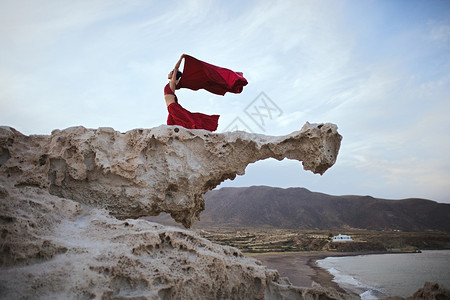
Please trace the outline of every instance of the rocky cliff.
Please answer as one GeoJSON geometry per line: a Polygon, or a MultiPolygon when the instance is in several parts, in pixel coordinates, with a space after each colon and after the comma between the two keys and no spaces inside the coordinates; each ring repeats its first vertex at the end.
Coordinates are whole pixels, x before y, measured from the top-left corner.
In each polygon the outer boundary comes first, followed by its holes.
{"type": "Polygon", "coordinates": [[[321,174],[335,163],[341,139],[334,124],[307,124],[299,131],[283,137],[273,137],[237,132],[217,134],[201,130],[188,130],[178,127],[161,126],[153,129],[139,129],[121,133],[109,128],[89,129],[78,127],[54,131],[50,136],[26,136],[9,127],[0,127],[0,299],[36,298],[41,299],[118,299],[311,299],[324,298],[341,299],[348,296],[329,289],[295,287],[273,270],[268,269],[255,260],[244,256],[235,248],[216,245],[188,230],[167,227],[138,218],[166,211],[177,221],[188,227],[196,220],[204,205],[202,194],[218,185],[222,181],[243,173],[247,164],[270,157],[302,160],[305,169],[321,174]]]}

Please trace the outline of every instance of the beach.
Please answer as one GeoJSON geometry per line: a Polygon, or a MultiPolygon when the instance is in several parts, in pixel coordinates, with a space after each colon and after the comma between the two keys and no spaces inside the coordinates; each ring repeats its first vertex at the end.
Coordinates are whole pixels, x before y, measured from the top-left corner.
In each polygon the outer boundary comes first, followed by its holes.
{"type": "Polygon", "coordinates": [[[337,290],[343,293],[348,293],[348,291],[343,290],[338,284],[333,281],[333,276],[326,270],[317,266],[316,261],[327,257],[348,256],[353,256],[367,254],[376,254],[373,252],[302,252],[280,253],[271,253],[257,254],[258,255],[252,254],[251,257],[258,259],[269,268],[277,270],[282,277],[287,277],[293,285],[303,287],[311,287],[314,283],[325,287],[329,287],[337,290]]]}
{"type": "Polygon", "coordinates": [[[270,269],[277,269],[281,277],[287,277],[294,286],[307,287],[312,287],[317,284],[326,288],[332,288],[342,293],[367,299],[382,298],[398,296],[403,297],[409,297],[424,286],[425,282],[442,285],[442,290],[450,284],[450,273],[446,267],[450,254],[449,250],[425,250],[419,253],[407,252],[396,252],[392,253],[380,252],[303,252],[254,254],[250,256],[259,260],[270,269]],[[337,271],[330,274],[327,270],[331,268],[337,271]],[[337,260],[330,257],[342,257],[337,260]],[[330,260],[324,260],[327,256],[330,260]],[[359,275],[348,275],[353,273],[359,275]]]}

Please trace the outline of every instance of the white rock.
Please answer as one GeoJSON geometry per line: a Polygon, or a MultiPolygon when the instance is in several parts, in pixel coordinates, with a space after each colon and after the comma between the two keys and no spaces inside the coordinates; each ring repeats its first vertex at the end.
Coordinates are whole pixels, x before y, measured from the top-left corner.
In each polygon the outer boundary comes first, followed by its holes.
{"type": "Polygon", "coordinates": [[[50,136],[25,136],[11,128],[0,128],[0,169],[9,181],[16,185],[37,186],[46,189],[52,194],[99,208],[106,208],[114,216],[121,219],[157,215],[161,212],[169,213],[176,221],[189,228],[204,208],[204,201],[202,195],[227,179],[233,179],[238,175],[243,175],[248,164],[271,157],[280,160],[286,158],[302,161],[304,169],[317,173],[322,174],[335,163],[342,138],[333,124],[312,124],[306,123],[300,131],[284,136],[275,137],[242,132],[213,133],[203,130],[190,130],[176,126],[161,126],[150,129],[137,129],[122,133],[115,131],[111,128],[87,129],[83,127],[74,127],[63,130],[54,130],[50,136]]]}

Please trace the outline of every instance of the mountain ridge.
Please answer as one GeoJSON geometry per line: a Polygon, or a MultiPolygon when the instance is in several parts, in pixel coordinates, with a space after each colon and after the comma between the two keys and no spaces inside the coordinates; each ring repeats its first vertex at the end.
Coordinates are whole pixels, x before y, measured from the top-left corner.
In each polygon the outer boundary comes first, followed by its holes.
{"type": "Polygon", "coordinates": [[[410,198],[394,200],[375,198],[371,196],[346,195],[342,196],[335,196],[322,193],[312,192],[305,188],[282,188],[263,186],[252,186],[243,188],[226,187],[208,192],[205,196],[206,203],[205,210],[201,215],[200,225],[217,224],[240,226],[267,226],[287,228],[318,229],[347,228],[381,230],[393,230],[412,231],[435,230],[450,231],[450,204],[441,203],[431,200],[419,198],[410,198]]]}
{"type": "MultiPolygon", "coordinates": [[[[284,188],[264,186],[252,186],[248,187],[226,187],[210,191],[204,195],[205,201],[205,210],[201,213],[197,228],[214,226],[235,227],[262,227],[266,226],[278,228],[301,229],[351,229],[417,231],[450,231],[450,204],[442,203],[427,199],[417,198],[410,198],[394,200],[377,198],[370,196],[347,195],[335,196],[317,192],[313,192],[301,187],[284,188]]],[[[165,216],[151,218],[157,222],[165,222],[165,216]]]]}

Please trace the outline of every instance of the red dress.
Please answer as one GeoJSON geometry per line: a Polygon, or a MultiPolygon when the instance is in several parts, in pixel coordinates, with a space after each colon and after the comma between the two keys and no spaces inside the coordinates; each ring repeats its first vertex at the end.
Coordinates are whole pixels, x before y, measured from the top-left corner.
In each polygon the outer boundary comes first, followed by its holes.
{"type": "MultiPolygon", "coordinates": [[[[243,77],[243,73],[220,67],[204,62],[188,55],[184,55],[185,63],[182,76],[176,89],[183,88],[187,88],[193,90],[204,89],[214,94],[223,95],[227,92],[236,93],[241,93],[244,86],[248,84],[247,80],[243,77]]],[[[175,102],[168,106],[169,115],[167,121],[167,125],[179,125],[191,129],[204,129],[212,131],[217,130],[219,115],[208,115],[200,113],[191,113],[178,104],[178,100],[174,92],[170,88],[168,83],[164,89],[164,94],[170,94],[175,96],[175,102]]]]}
{"type": "Polygon", "coordinates": [[[183,108],[178,102],[178,100],[175,94],[171,89],[169,84],[167,84],[164,89],[164,94],[170,94],[175,96],[175,103],[171,103],[168,107],[169,114],[167,120],[167,125],[178,125],[190,129],[205,129],[210,131],[214,131],[218,128],[218,123],[219,115],[208,115],[200,113],[193,113],[183,108]]]}

